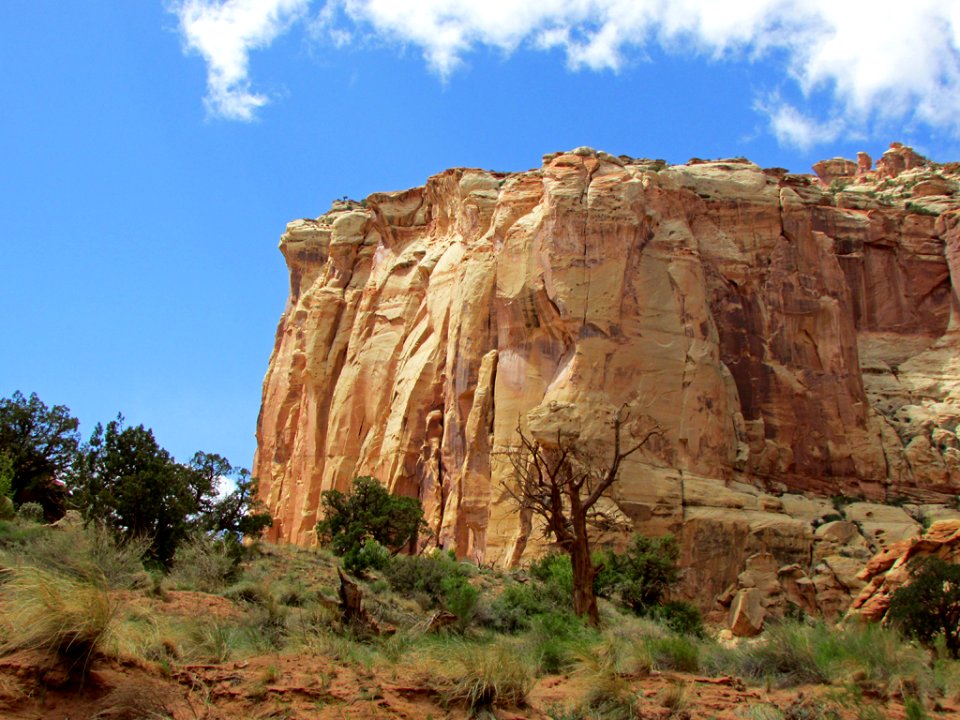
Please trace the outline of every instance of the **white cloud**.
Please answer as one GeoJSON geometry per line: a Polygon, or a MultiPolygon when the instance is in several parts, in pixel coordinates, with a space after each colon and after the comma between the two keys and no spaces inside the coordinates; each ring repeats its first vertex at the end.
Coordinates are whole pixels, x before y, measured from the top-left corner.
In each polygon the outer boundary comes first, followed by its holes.
{"type": "MultiPolygon", "coordinates": [[[[918,122],[960,134],[960,0],[832,0],[612,0],[326,0],[313,23],[338,46],[371,35],[420,49],[428,66],[443,79],[451,77],[471,51],[485,47],[504,51],[562,49],[571,69],[617,70],[655,44],[676,55],[696,53],[718,60],[734,57],[785,63],[782,86],[764,92],[793,89],[796,96],[828,98],[827,120],[817,119],[795,106],[766,102],[755,104],[769,116],[771,128],[783,142],[810,146],[879,122],[918,122]]],[[[268,99],[249,90],[247,61],[249,50],[267,45],[301,15],[311,0],[182,0],[177,9],[188,47],[200,51],[209,62],[209,101],[215,113],[247,119],[268,99]]]]}
{"type": "Polygon", "coordinates": [[[268,96],[251,91],[248,75],[249,54],[251,50],[268,46],[307,10],[310,0],[183,0],[174,6],[174,12],[179,16],[180,27],[187,49],[202,54],[207,64],[207,95],[205,99],[208,109],[212,114],[235,120],[252,120],[257,109],[268,102],[268,96]]]}
{"type": "Polygon", "coordinates": [[[828,143],[837,139],[846,129],[843,121],[837,118],[827,121],[821,121],[806,115],[789,103],[784,102],[775,96],[766,102],[759,102],[754,106],[769,118],[771,130],[781,144],[796,147],[804,151],[816,145],[828,143]]]}

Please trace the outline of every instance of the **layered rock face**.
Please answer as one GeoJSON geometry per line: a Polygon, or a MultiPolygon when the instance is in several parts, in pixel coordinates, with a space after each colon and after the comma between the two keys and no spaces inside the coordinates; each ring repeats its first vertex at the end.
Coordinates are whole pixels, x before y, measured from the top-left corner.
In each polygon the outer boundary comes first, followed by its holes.
{"type": "MultiPolygon", "coordinates": [[[[628,435],[659,425],[663,436],[625,463],[614,494],[620,509],[641,532],[679,534],[688,571],[684,593],[705,605],[737,583],[749,556],[765,552],[775,563],[815,575],[818,527],[836,511],[820,498],[844,494],[880,502],[901,495],[919,502],[939,502],[960,492],[960,351],[954,274],[960,272],[960,216],[954,167],[933,165],[903,146],[893,146],[873,171],[869,158],[824,164],[823,179],[761,168],[742,159],[672,165],[582,149],[546,156],[542,168],[512,175],[465,168],[445,171],[410,191],[373,194],[361,203],[339,202],[322,218],[291,222],[279,245],[290,269],[290,294],[264,385],[254,472],[275,519],[271,539],[310,544],[323,490],[346,489],[357,474],[374,475],[396,492],[421,498],[437,543],[477,562],[515,564],[538,534],[528,518],[520,517],[501,489],[512,473],[503,453],[516,444],[518,425],[535,434],[565,433],[606,453],[612,440],[608,417],[619,407],[629,412],[628,435]]],[[[853,529],[872,553],[883,545],[866,521],[853,529]]]]}

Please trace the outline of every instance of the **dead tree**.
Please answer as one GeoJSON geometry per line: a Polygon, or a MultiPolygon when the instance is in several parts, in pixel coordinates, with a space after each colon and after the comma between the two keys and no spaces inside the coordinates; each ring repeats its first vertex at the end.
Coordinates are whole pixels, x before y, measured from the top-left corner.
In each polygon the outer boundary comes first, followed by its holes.
{"type": "Polygon", "coordinates": [[[594,588],[594,581],[599,569],[592,564],[589,530],[609,529],[617,524],[611,515],[597,507],[598,501],[608,494],[618,477],[623,461],[643,448],[653,437],[661,435],[660,427],[654,426],[644,431],[638,441],[633,441],[623,450],[622,432],[629,419],[622,408],[612,415],[613,449],[606,459],[589,451],[581,440],[565,438],[558,429],[556,443],[544,444],[524,432],[518,424],[519,445],[506,453],[514,469],[514,485],[506,484],[504,489],[521,510],[540,517],[544,522],[544,536],[553,538],[560,549],[570,556],[573,573],[573,607],[577,616],[586,616],[591,626],[599,625],[599,613],[594,588]]]}

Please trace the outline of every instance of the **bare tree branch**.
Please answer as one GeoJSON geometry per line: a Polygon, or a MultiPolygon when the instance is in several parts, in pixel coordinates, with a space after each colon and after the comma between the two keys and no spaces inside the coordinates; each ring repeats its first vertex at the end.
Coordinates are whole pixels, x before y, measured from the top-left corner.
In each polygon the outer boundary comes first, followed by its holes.
{"type": "Polygon", "coordinates": [[[614,513],[594,507],[617,480],[623,461],[646,446],[652,437],[663,435],[658,425],[649,429],[639,441],[622,450],[621,436],[624,425],[630,420],[624,405],[612,415],[613,451],[608,463],[588,451],[578,439],[565,439],[558,428],[555,447],[544,447],[538,440],[526,434],[518,421],[519,446],[505,452],[514,471],[514,484],[505,484],[505,492],[519,508],[539,516],[544,522],[544,537],[552,536],[560,547],[570,555],[574,576],[574,610],[580,615],[587,615],[593,625],[599,624],[599,615],[593,589],[593,581],[597,571],[590,558],[588,529],[611,530],[623,529],[626,523],[614,513]]]}

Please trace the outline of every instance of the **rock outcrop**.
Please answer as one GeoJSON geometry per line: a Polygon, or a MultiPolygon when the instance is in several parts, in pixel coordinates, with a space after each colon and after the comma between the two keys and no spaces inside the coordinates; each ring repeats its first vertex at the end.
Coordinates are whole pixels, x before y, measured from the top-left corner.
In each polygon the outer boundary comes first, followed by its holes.
{"type": "Polygon", "coordinates": [[[858,577],[863,584],[863,588],[851,604],[850,615],[874,622],[884,621],[890,605],[892,594],[909,581],[911,564],[929,557],[936,557],[951,563],[960,563],[960,519],[936,520],[922,536],[896,543],[873,557],[859,573],[858,577]]]}
{"type": "MultiPolygon", "coordinates": [[[[421,498],[437,544],[478,562],[515,563],[539,533],[505,498],[501,485],[511,477],[503,452],[515,444],[518,424],[535,433],[561,430],[603,450],[611,440],[608,417],[626,405],[636,433],[656,422],[664,435],[625,463],[614,495],[621,510],[642,532],[679,534],[687,573],[682,593],[708,606],[732,587],[739,592],[749,556],[762,556],[783,589],[796,586],[812,607],[833,602],[838,613],[857,589],[850,563],[916,531],[915,520],[875,515],[886,500],[938,503],[960,493],[960,340],[954,279],[960,271],[960,218],[955,167],[935,165],[903,146],[893,146],[872,171],[868,157],[822,165],[825,181],[736,159],[675,165],[582,149],[545,156],[542,168],[518,174],[456,168],[431,177],[423,187],[337,203],[322,217],[291,222],[279,245],[290,270],[290,293],[264,385],[255,468],[263,497],[275,518],[271,539],[311,544],[323,489],[345,489],[356,474],[376,475],[394,492],[421,498]],[[825,498],[843,495],[871,501],[872,510],[844,519],[825,498]]],[[[745,625],[753,622],[770,596],[760,589],[739,601],[745,625]]]]}

